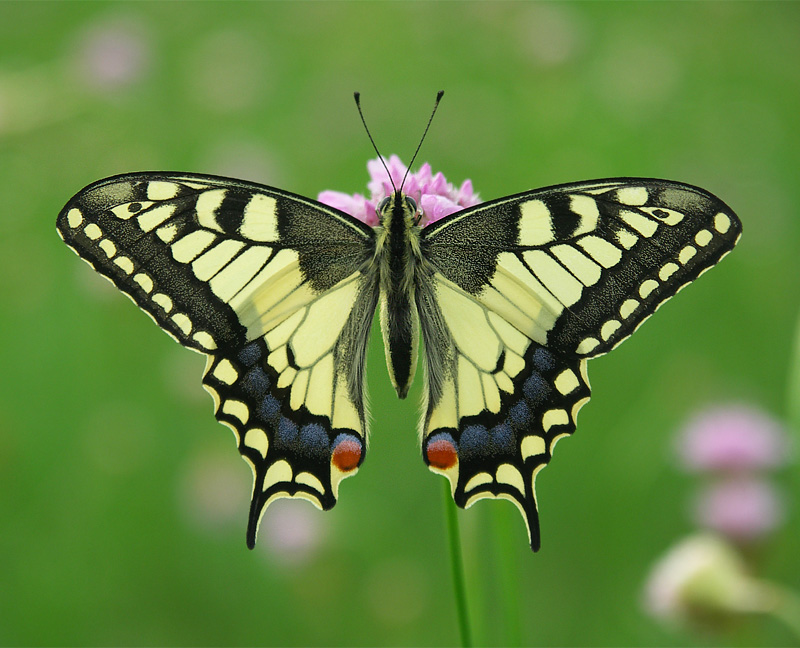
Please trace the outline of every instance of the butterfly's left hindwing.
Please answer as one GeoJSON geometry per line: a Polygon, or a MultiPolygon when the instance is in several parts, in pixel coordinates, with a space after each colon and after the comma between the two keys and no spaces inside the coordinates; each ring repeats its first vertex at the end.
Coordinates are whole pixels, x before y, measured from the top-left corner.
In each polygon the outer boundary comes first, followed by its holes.
{"type": "Polygon", "coordinates": [[[229,179],[187,174],[142,174],[113,177],[90,185],[71,200],[58,216],[57,229],[67,244],[134,301],[181,344],[209,356],[203,383],[215,399],[216,417],[234,431],[241,454],[254,468],[254,487],[247,543],[253,546],[261,513],[268,503],[279,497],[302,497],[327,510],[335,504],[340,479],[353,474],[365,457],[367,429],[363,395],[364,360],[368,332],[376,308],[378,284],[367,263],[374,251],[374,230],[342,213],[308,199],[260,185],[229,179]]]}
{"type": "Polygon", "coordinates": [[[418,300],[426,355],[428,390],[427,412],[422,428],[424,458],[432,469],[449,477],[456,503],[464,507],[483,497],[505,497],[515,502],[526,518],[532,548],[539,546],[534,480],[539,470],[549,461],[556,439],[574,431],[577,411],[590,398],[585,360],[606,353],[626,338],[666,300],[722,258],[737,242],[742,227],[734,213],[719,199],[698,188],[660,180],[616,179],[557,186],[495,200],[454,214],[422,230],[421,244],[428,271],[421,276],[418,300]]]}
{"type": "Polygon", "coordinates": [[[535,486],[537,472],[548,463],[557,440],[574,432],[578,410],[588,401],[590,392],[585,370],[586,360],[574,357],[563,358],[532,340],[439,273],[420,284],[418,299],[425,345],[428,392],[425,416],[422,423],[423,456],[430,469],[449,478],[455,503],[465,508],[481,498],[506,498],[516,504],[526,521],[531,545],[537,551],[540,542],[535,486]]]}

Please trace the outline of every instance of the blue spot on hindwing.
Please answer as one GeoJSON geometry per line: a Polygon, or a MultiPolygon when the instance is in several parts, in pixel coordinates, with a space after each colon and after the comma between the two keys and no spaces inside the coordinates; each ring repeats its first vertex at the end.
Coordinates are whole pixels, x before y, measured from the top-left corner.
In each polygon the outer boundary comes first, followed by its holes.
{"type": "Polygon", "coordinates": [[[512,428],[506,423],[502,423],[497,425],[490,430],[490,452],[495,456],[499,455],[504,456],[510,456],[514,454],[516,450],[515,437],[512,428]]]}
{"type": "Polygon", "coordinates": [[[523,385],[523,393],[525,397],[529,402],[533,408],[537,408],[549,397],[551,390],[549,383],[539,374],[534,372],[526,380],[523,385]]]}
{"type": "Polygon", "coordinates": [[[277,427],[275,438],[276,446],[285,449],[292,446],[296,442],[298,435],[298,425],[284,416],[281,417],[277,427]]]}
{"type": "Polygon", "coordinates": [[[312,423],[303,426],[300,430],[299,436],[300,450],[302,453],[307,454],[309,458],[324,461],[329,461],[331,451],[329,437],[324,427],[316,423],[312,423]]]}
{"type": "Polygon", "coordinates": [[[479,458],[485,453],[485,449],[488,445],[489,437],[489,432],[485,426],[477,425],[469,425],[463,430],[459,440],[458,449],[459,460],[466,461],[479,458]]]}
{"type": "Polygon", "coordinates": [[[512,426],[518,429],[528,429],[531,423],[532,417],[531,409],[524,400],[521,400],[509,408],[508,417],[512,426]]]}
{"type": "Polygon", "coordinates": [[[268,374],[260,367],[256,366],[249,371],[243,378],[240,383],[243,391],[253,398],[257,399],[263,397],[269,389],[271,383],[268,374]]]}
{"type": "Polygon", "coordinates": [[[538,347],[534,352],[532,358],[534,366],[540,371],[544,372],[551,371],[556,365],[556,359],[548,350],[542,347],[538,347]]]}
{"type": "Polygon", "coordinates": [[[264,422],[272,423],[280,414],[280,402],[275,397],[270,394],[266,394],[263,398],[258,408],[258,415],[264,422]]]}
{"type": "Polygon", "coordinates": [[[459,461],[479,460],[483,458],[503,456],[510,457],[516,453],[516,444],[514,431],[508,423],[502,423],[495,426],[490,430],[482,425],[468,425],[462,432],[458,446],[459,461]]]}
{"type": "Polygon", "coordinates": [[[249,367],[256,363],[262,356],[262,352],[259,346],[258,342],[252,342],[240,350],[238,357],[239,362],[246,367],[249,367]]]}

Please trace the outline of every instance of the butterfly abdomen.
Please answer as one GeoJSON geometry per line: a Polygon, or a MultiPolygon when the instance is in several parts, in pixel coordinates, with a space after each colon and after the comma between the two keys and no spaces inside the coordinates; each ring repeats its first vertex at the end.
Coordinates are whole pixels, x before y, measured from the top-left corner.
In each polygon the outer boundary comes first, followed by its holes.
{"type": "Polygon", "coordinates": [[[416,369],[419,331],[419,318],[415,298],[415,277],[418,264],[418,230],[414,224],[414,215],[403,195],[396,193],[390,197],[380,215],[383,229],[379,239],[376,255],[380,274],[381,306],[381,324],[388,368],[394,386],[400,398],[406,397],[416,369]]]}

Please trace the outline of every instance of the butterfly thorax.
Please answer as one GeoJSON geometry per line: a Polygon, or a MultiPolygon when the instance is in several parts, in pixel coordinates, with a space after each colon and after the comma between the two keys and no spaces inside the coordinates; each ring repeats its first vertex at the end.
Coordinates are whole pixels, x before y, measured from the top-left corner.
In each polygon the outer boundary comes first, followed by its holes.
{"type": "Polygon", "coordinates": [[[415,298],[416,275],[420,260],[419,229],[417,222],[417,208],[415,202],[397,190],[378,205],[378,213],[381,224],[379,228],[376,249],[376,261],[380,277],[381,305],[381,324],[389,373],[399,397],[404,398],[407,394],[416,369],[419,330],[419,319],[415,298]]]}

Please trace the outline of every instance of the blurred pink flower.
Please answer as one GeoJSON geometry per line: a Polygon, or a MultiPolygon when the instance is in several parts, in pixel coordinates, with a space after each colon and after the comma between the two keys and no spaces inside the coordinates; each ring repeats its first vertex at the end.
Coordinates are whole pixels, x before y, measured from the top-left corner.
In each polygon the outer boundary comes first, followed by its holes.
{"type": "Polygon", "coordinates": [[[707,486],[696,498],[694,514],[696,522],[703,527],[717,532],[734,540],[745,541],[754,540],[771,532],[782,522],[784,515],[783,503],[779,495],[770,483],[759,477],[737,476],[727,479],[722,479],[707,486]]]}
{"type": "MultiPolygon", "coordinates": [[[[419,224],[423,227],[460,210],[479,204],[481,199],[474,191],[470,180],[466,180],[457,188],[446,180],[445,176],[440,172],[433,176],[430,164],[424,163],[417,172],[408,174],[402,192],[414,199],[423,213],[419,224]]],[[[371,178],[368,184],[370,195],[369,199],[360,194],[349,195],[345,193],[329,190],[321,192],[317,198],[321,202],[341,210],[373,227],[379,224],[376,208],[379,202],[391,193],[392,185],[380,160],[376,159],[368,161],[367,166],[371,178]]],[[[392,155],[387,162],[392,182],[399,188],[408,169],[396,155],[392,155]]]]}
{"type": "Polygon", "coordinates": [[[678,451],[684,468],[695,471],[746,471],[772,468],[784,464],[787,460],[789,445],[785,429],[781,423],[761,410],[747,405],[734,404],[712,408],[698,414],[687,423],[678,441],[678,451]]]}
{"type": "Polygon", "coordinates": [[[125,87],[137,81],[145,74],[150,62],[151,54],[145,31],[138,21],[126,18],[120,18],[104,21],[99,21],[92,25],[81,34],[77,46],[75,61],[78,76],[86,85],[99,90],[107,91],[125,87]]]}
{"type": "Polygon", "coordinates": [[[281,499],[272,503],[262,519],[259,532],[260,545],[269,557],[283,565],[297,565],[307,562],[317,553],[325,538],[325,521],[319,513],[305,502],[286,499],[281,499]]]}

